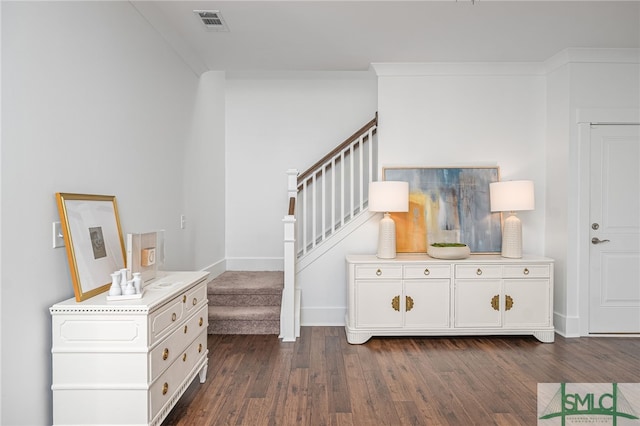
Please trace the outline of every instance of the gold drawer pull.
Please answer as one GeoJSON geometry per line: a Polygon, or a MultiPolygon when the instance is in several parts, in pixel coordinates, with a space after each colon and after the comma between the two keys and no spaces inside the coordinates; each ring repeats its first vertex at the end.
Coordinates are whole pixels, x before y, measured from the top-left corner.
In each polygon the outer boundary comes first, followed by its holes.
{"type": "Polygon", "coordinates": [[[188,328],[188,327],[186,324],[184,327],[184,333],[187,334],[188,328]]]}
{"type": "Polygon", "coordinates": [[[176,321],[177,317],[176,313],[172,313],[172,314],[171,318],[172,322],[176,321]]]}
{"type": "Polygon", "coordinates": [[[169,355],[169,349],[167,348],[166,347],[163,351],[162,359],[165,360],[167,360],[169,355]]]}
{"type": "Polygon", "coordinates": [[[187,299],[186,295],[183,295],[183,301],[182,299],[183,303],[186,303],[186,299],[187,299]]]}
{"type": "Polygon", "coordinates": [[[528,268],[524,268],[523,272],[525,276],[526,275],[529,275],[530,272],[528,268]]]}
{"type": "Polygon", "coordinates": [[[424,271],[424,275],[426,275],[426,276],[430,275],[430,272],[428,268],[427,267],[424,271]]]}
{"type": "Polygon", "coordinates": [[[168,391],[168,383],[165,382],[163,385],[162,390],[162,395],[166,395],[168,391]]]}
{"type": "Polygon", "coordinates": [[[480,274],[481,276],[483,272],[482,271],[479,267],[476,272],[476,275],[480,276],[480,274]]]}
{"type": "Polygon", "coordinates": [[[412,298],[410,296],[406,296],[406,312],[407,312],[411,311],[414,306],[414,302],[412,298]]]}
{"type": "Polygon", "coordinates": [[[198,352],[201,353],[202,351],[202,344],[199,344],[198,348],[198,352]]]}
{"type": "Polygon", "coordinates": [[[187,355],[185,352],[182,357],[183,362],[186,362],[187,356],[187,355]]]}
{"type": "Polygon", "coordinates": [[[199,326],[202,326],[203,324],[203,317],[200,317],[199,322],[199,326]]]}
{"type": "Polygon", "coordinates": [[[395,311],[399,311],[400,309],[400,296],[395,296],[392,300],[391,305],[392,307],[395,311]]]}
{"type": "Polygon", "coordinates": [[[505,297],[505,309],[506,311],[510,310],[513,306],[513,299],[511,296],[507,295],[505,297]]]}
{"type": "Polygon", "coordinates": [[[381,276],[382,274],[382,273],[381,269],[377,269],[376,274],[377,276],[381,276]]]}
{"type": "Polygon", "coordinates": [[[197,303],[197,298],[193,298],[192,304],[195,306],[197,303]]]}
{"type": "Polygon", "coordinates": [[[499,309],[499,295],[495,295],[491,300],[491,305],[494,310],[498,311],[499,309]]]}

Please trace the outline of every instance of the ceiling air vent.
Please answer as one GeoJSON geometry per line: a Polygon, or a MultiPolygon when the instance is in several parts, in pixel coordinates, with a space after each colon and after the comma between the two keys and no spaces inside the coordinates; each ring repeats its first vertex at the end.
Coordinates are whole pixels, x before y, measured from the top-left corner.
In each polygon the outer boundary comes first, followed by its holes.
{"type": "Polygon", "coordinates": [[[198,15],[201,21],[206,28],[211,31],[229,31],[229,30],[222,16],[218,10],[194,10],[193,12],[198,15]]]}

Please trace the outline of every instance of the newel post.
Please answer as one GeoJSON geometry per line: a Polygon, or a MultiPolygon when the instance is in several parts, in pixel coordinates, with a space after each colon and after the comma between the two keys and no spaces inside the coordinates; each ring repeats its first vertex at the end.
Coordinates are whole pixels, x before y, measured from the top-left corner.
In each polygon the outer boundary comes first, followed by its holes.
{"type": "Polygon", "coordinates": [[[296,295],[295,284],[296,252],[296,231],[295,206],[297,191],[297,181],[298,171],[290,168],[287,172],[287,187],[289,204],[287,213],[283,219],[284,229],[284,263],[283,267],[284,271],[284,286],[282,298],[282,303],[280,323],[280,336],[283,341],[295,341],[299,333],[299,324],[296,320],[296,295]]]}

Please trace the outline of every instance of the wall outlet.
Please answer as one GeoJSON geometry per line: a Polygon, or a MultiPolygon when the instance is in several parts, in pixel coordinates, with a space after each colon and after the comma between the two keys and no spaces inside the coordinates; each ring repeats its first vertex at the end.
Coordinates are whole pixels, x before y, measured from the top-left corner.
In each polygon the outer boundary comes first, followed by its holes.
{"type": "Polygon", "coordinates": [[[52,240],[53,244],[53,248],[58,248],[63,247],[65,246],[64,237],[62,233],[62,231],[61,222],[53,222],[53,227],[52,225],[53,233],[52,240]]]}
{"type": "Polygon", "coordinates": [[[180,217],[180,225],[181,229],[185,229],[186,225],[186,215],[182,214],[180,217]]]}

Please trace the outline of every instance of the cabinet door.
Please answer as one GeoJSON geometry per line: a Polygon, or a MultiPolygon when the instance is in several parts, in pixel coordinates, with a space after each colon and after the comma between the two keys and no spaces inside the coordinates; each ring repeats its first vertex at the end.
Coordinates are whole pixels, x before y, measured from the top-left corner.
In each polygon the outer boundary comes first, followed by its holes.
{"type": "Polygon", "coordinates": [[[419,280],[405,281],[405,327],[430,328],[448,328],[449,324],[450,288],[448,279],[432,279],[430,280],[419,280]]]}
{"type": "Polygon", "coordinates": [[[505,296],[505,300],[512,300],[506,307],[504,318],[505,327],[531,327],[548,326],[550,322],[550,281],[545,279],[531,279],[515,280],[504,280],[505,296]]]}
{"type": "Polygon", "coordinates": [[[356,327],[398,327],[402,326],[402,316],[401,312],[403,309],[401,302],[402,292],[402,285],[401,281],[380,281],[357,280],[355,286],[356,295],[355,300],[356,327]]]}
{"type": "Polygon", "coordinates": [[[500,294],[501,280],[456,280],[455,285],[455,296],[454,327],[461,327],[477,328],[486,327],[499,327],[501,324],[501,313],[499,305],[497,303],[500,298],[500,294]],[[492,300],[496,300],[495,305],[492,305],[492,300]]]}

